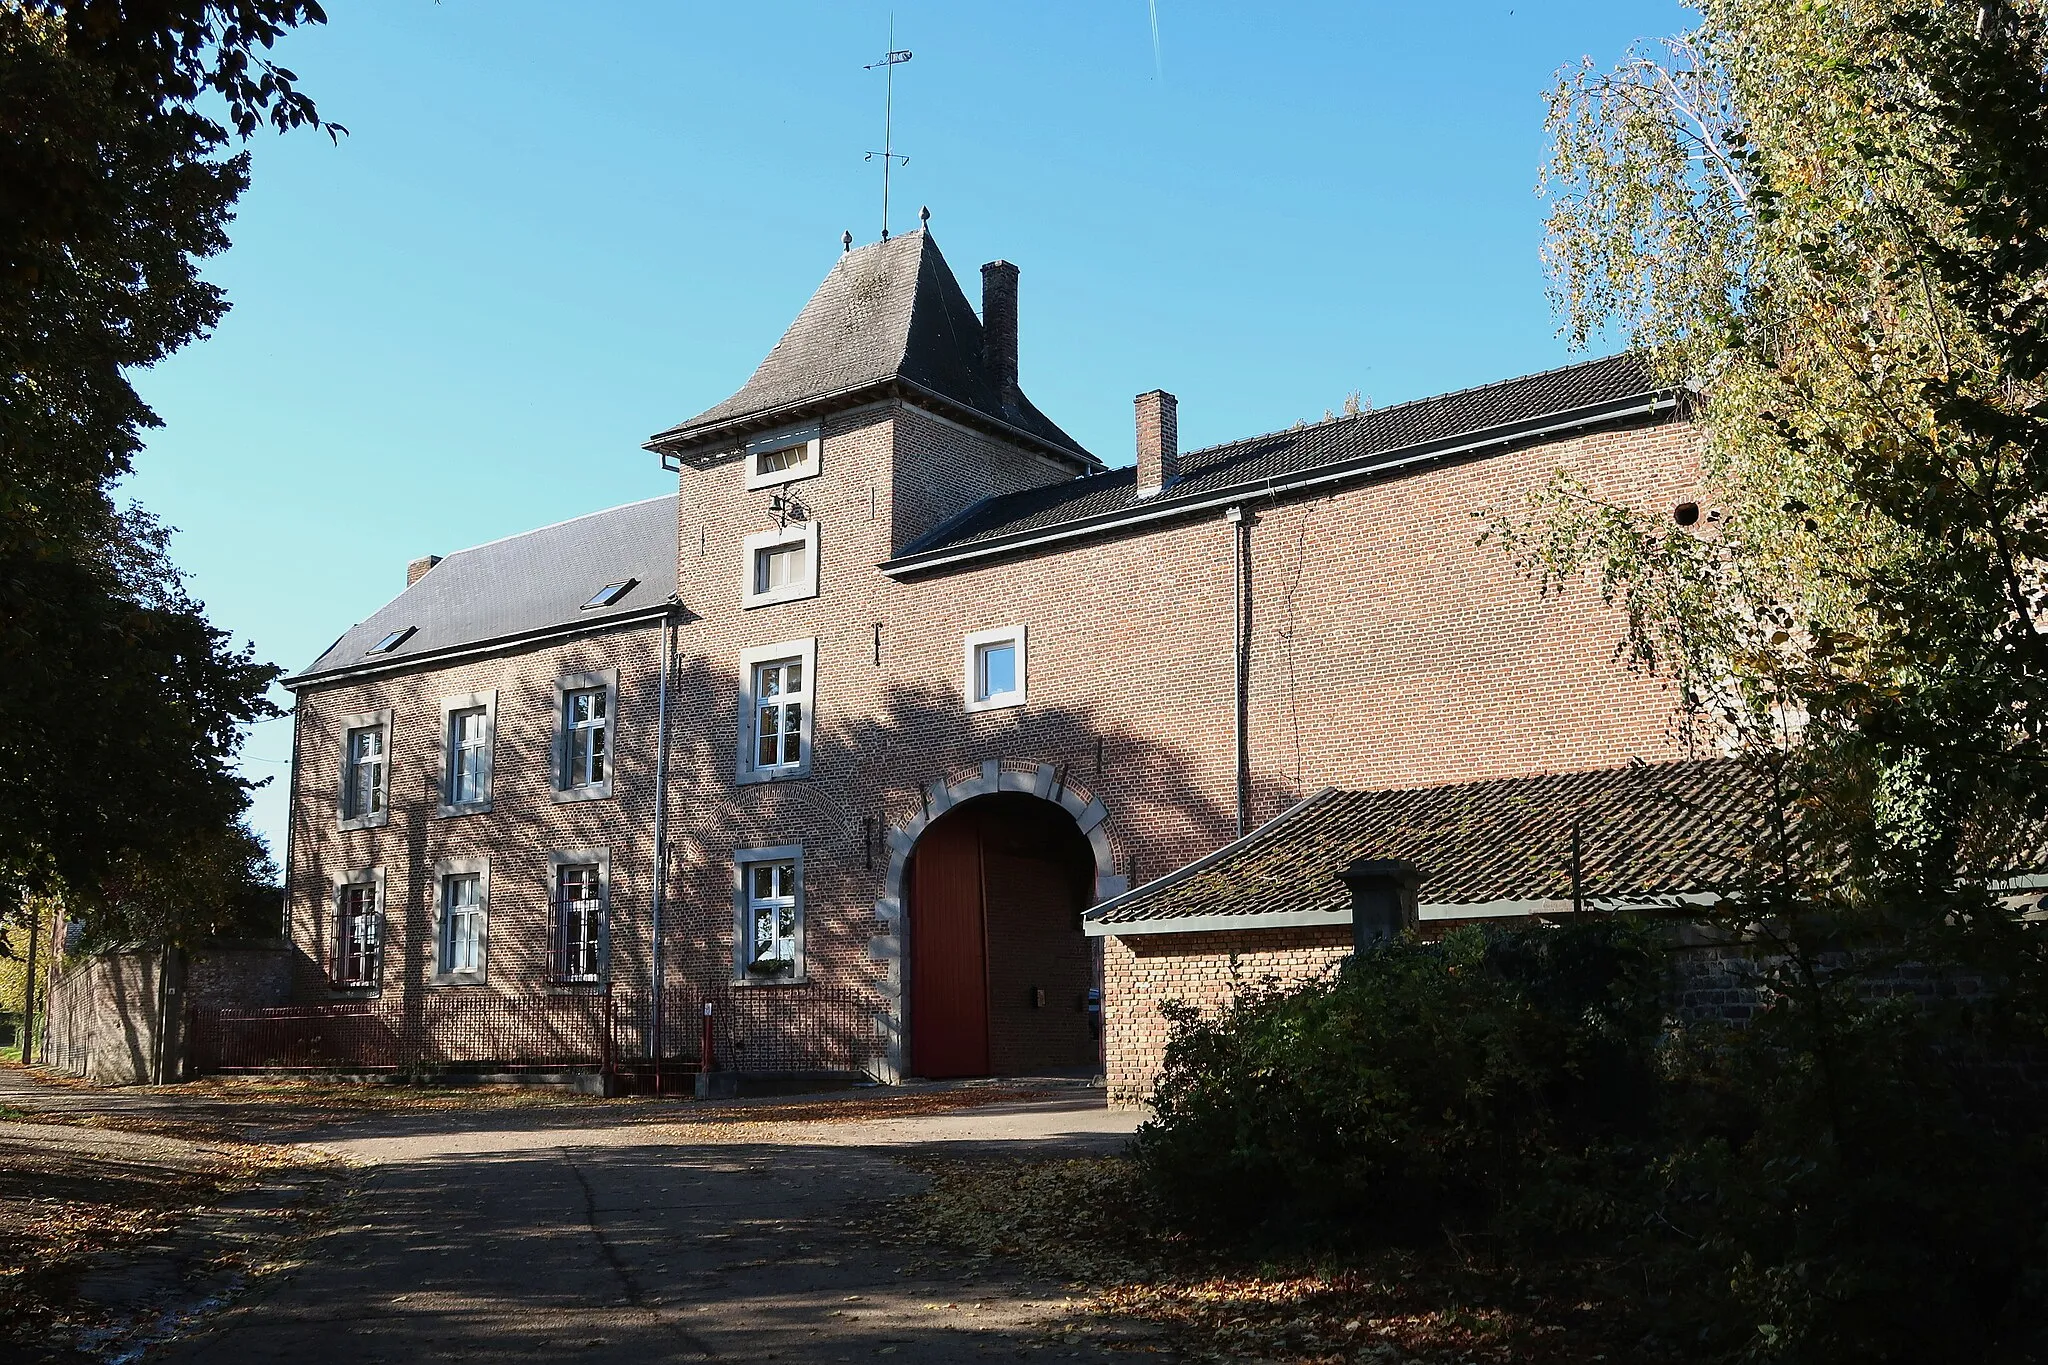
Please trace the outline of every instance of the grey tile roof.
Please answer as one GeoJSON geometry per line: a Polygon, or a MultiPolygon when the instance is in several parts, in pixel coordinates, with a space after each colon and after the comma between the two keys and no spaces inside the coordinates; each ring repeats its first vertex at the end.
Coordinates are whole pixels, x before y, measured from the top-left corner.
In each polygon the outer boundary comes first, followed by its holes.
{"type": "Polygon", "coordinates": [[[674,596],[677,557],[677,498],[670,495],[605,510],[450,554],[414,584],[348,632],[291,682],[312,681],[364,667],[395,663],[559,628],[593,626],[650,611],[674,596]],[[612,605],[586,611],[583,606],[608,584],[628,579],[639,581],[612,605]],[[411,628],[415,632],[389,654],[370,655],[366,652],[392,632],[411,628]]]}
{"type": "Polygon", "coordinates": [[[742,388],[726,400],[648,439],[647,448],[666,451],[804,412],[817,403],[902,382],[932,398],[1017,429],[1042,444],[1097,466],[1095,459],[1020,393],[1014,403],[1003,403],[982,365],[982,325],[928,231],[920,230],[843,253],[790,327],[742,388]]]}
{"type": "Polygon", "coordinates": [[[1092,910],[1089,918],[1107,926],[1162,926],[1175,920],[1239,918],[1253,928],[1261,917],[1317,912],[1342,916],[1351,902],[1337,872],[1359,858],[1406,858],[1422,870],[1421,901],[1425,906],[1571,899],[1572,824],[1580,819],[1582,888],[1588,900],[1629,899],[1697,893],[1727,884],[1744,855],[1760,804],[1744,767],[1730,760],[1695,760],[1404,790],[1367,792],[1324,789],[1232,845],[1092,910]]]}
{"type": "Polygon", "coordinates": [[[1142,512],[1237,489],[1279,482],[1327,467],[1353,466],[1365,471],[1434,445],[1454,445],[1462,438],[1504,429],[1539,429],[1548,418],[1650,402],[1660,391],[1636,356],[1625,354],[1212,447],[1182,456],[1180,479],[1163,493],[1142,501],[1135,496],[1135,470],[1126,468],[983,501],[904,549],[893,563],[913,561],[922,555],[959,550],[1103,518],[1113,523],[1117,514],[1142,512]]]}

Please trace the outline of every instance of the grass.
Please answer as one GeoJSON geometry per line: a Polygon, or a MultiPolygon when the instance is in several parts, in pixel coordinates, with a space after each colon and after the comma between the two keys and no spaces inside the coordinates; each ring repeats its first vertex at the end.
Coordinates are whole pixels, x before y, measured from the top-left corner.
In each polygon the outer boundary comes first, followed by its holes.
{"type": "MultiPolygon", "coordinates": [[[[1331,1256],[1298,1249],[1208,1245],[1171,1230],[1128,1157],[1081,1160],[927,1163],[932,1185],[907,1211],[909,1235],[983,1261],[1006,1259],[1067,1283],[1096,1314],[1153,1322],[1190,1361],[1256,1360],[1311,1365],[1345,1362],[1568,1362],[1647,1359],[1631,1304],[1588,1290],[1611,1277],[1593,1263],[1491,1265],[1450,1244],[1429,1253],[1386,1251],[1331,1256]]],[[[925,1263],[941,1267],[957,1258],[944,1254],[925,1263]]]]}

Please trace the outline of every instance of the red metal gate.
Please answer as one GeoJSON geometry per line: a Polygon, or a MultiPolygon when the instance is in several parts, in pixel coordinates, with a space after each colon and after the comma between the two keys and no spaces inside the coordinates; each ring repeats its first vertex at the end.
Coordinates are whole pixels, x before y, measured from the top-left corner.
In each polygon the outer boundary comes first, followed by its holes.
{"type": "Polygon", "coordinates": [[[980,831],[976,821],[959,814],[933,824],[918,841],[912,862],[909,953],[911,968],[910,1019],[910,1072],[928,1078],[987,1075],[990,1069],[988,1018],[986,931],[980,831]]]}

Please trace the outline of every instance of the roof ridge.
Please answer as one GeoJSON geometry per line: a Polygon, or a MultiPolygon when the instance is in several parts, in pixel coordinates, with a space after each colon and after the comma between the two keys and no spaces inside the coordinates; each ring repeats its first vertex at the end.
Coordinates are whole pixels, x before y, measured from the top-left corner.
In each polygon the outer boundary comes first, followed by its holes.
{"type": "Polygon", "coordinates": [[[577,522],[657,502],[676,499],[679,493],[666,493],[581,514],[520,532],[510,534],[451,551],[441,557],[444,562],[457,556],[567,526],[577,522]]]}
{"type": "Polygon", "coordinates": [[[1179,458],[1184,463],[1194,457],[1301,431],[1351,424],[1412,408],[1535,381],[1577,370],[1590,368],[1634,356],[1634,352],[1622,351],[1603,356],[1436,394],[1420,396],[1384,407],[1375,407],[1353,414],[1348,414],[1235,438],[1182,453],[1179,458]]]}

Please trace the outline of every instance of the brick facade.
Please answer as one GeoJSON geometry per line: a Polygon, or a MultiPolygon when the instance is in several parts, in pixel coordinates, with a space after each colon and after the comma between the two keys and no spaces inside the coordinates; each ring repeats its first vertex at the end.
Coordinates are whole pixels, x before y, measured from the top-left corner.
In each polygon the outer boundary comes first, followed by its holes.
{"type": "Polygon", "coordinates": [[[1105,939],[1104,972],[1106,1081],[1111,1105],[1130,1106],[1147,1101],[1164,1059],[1168,1030],[1160,1005],[1179,1001],[1211,1014],[1225,1005],[1241,990],[1262,984],[1293,985],[1331,973],[1353,949],[1350,927],[1336,929],[1257,929],[1189,934],[1160,934],[1105,939]]]}
{"type": "Polygon", "coordinates": [[[433,986],[439,862],[456,859],[489,860],[484,988],[504,995],[546,988],[551,851],[608,850],[612,973],[618,981],[644,981],[648,971],[648,913],[652,886],[654,769],[660,625],[624,627],[566,642],[299,690],[294,729],[295,760],[287,907],[295,997],[304,1000],[359,998],[376,991],[335,989],[330,978],[335,933],[336,879],[382,868],[384,883],[384,947],[380,990],[471,988],[433,986]],[[556,683],[563,676],[617,669],[612,748],[616,765],[609,798],[563,803],[554,798],[556,683]],[[444,697],[496,693],[490,810],[439,814],[444,697]],[[380,827],[343,829],[337,807],[347,717],[388,710],[393,718],[388,744],[388,818],[380,827]]]}
{"type": "MultiPolygon", "coordinates": [[[[803,398],[764,416],[724,404],[699,444],[677,427],[657,444],[679,469],[663,957],[673,983],[738,977],[735,851],[801,848],[804,964],[795,980],[743,982],[801,1013],[792,992],[872,987],[891,1074],[906,1067],[904,873],[918,833],[950,804],[1001,791],[1034,793],[1073,830],[1013,858],[988,908],[1005,959],[988,964],[992,1009],[1047,1011],[998,1023],[995,1065],[1074,1046],[1074,1000],[1105,970],[1107,1062],[1118,1095],[1138,1095],[1156,1059],[1157,1003],[1185,988],[1209,1004],[1215,966],[1236,952],[1252,974],[1306,972],[1330,947],[1264,935],[1243,944],[1088,942],[1049,896],[1017,878],[1073,876],[1098,899],[1184,864],[1322,787],[1390,788],[1584,769],[1676,756],[1669,696],[1616,661],[1622,621],[1586,592],[1546,602],[1480,534],[1487,509],[1512,507],[1566,468],[1600,497],[1659,515],[1697,494],[1697,434],[1681,421],[1645,416],[1284,495],[1248,491],[1233,506],[1248,522],[1247,809],[1237,809],[1238,528],[1222,504],[1032,550],[919,570],[880,567],[985,499],[1063,484],[1085,461],[1018,429],[1013,359],[997,416],[872,385],[837,403],[803,398]],[[781,646],[808,659],[809,764],[803,775],[744,781],[738,769],[749,654],[781,646]],[[816,534],[816,593],[748,606],[746,538],[792,528],[816,534]],[[967,706],[968,636],[1007,627],[1025,632],[1024,704],[975,710],[967,706]],[[767,487],[747,488],[748,453],[786,416],[785,433],[817,433],[816,471],[767,487]]],[[[490,861],[487,990],[515,993],[543,986],[551,850],[609,851],[612,980],[641,984],[648,978],[660,624],[643,623],[342,681],[300,681],[288,909],[301,999],[345,999],[328,981],[337,878],[383,869],[387,922],[384,988],[430,989],[437,865],[448,858],[490,861]],[[618,669],[614,794],[564,806],[548,791],[558,677],[618,669]],[[438,814],[443,697],[482,692],[497,695],[493,806],[487,813],[438,814]],[[390,815],[379,829],[346,829],[335,811],[346,716],[392,712],[390,815]]],[[[1170,396],[1154,393],[1154,457],[1164,471],[1170,396]]],[[[784,347],[842,320],[815,302],[784,347]]],[[[745,392],[782,382],[788,366],[772,357],[745,392]]]]}

